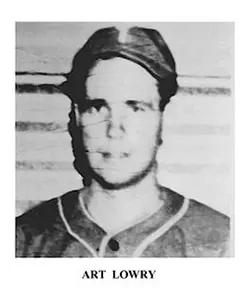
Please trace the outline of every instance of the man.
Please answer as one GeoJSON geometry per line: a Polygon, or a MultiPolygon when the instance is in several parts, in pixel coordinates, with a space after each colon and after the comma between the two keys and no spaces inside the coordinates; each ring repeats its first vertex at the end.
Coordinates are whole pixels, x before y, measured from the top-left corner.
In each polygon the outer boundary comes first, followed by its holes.
{"type": "Polygon", "coordinates": [[[136,27],[122,30],[113,27],[98,30],[78,52],[74,58],[71,71],[61,89],[72,101],[69,126],[75,159],[74,166],[83,178],[84,188],[78,191],[73,191],[36,207],[17,218],[16,256],[21,257],[203,257],[226,256],[229,237],[229,221],[227,217],[196,201],[190,200],[167,188],[159,186],[156,177],[157,166],[156,159],[157,149],[162,142],[161,137],[163,113],[165,107],[177,90],[177,78],[175,61],[167,45],[159,33],[155,30],[136,27]]]}

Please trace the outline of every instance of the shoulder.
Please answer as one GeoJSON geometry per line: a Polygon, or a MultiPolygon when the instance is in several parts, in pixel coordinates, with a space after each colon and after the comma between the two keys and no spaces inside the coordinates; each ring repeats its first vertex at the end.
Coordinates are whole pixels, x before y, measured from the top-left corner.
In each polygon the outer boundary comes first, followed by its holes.
{"type": "Polygon", "coordinates": [[[208,233],[206,232],[216,231],[221,233],[221,235],[228,235],[230,227],[230,218],[224,214],[202,203],[192,199],[189,199],[188,209],[182,220],[183,225],[193,230],[198,230],[203,232],[203,234],[208,233]]]}
{"type": "Polygon", "coordinates": [[[189,200],[189,205],[187,213],[187,218],[190,217],[200,226],[205,223],[210,226],[214,226],[223,227],[221,228],[228,227],[229,229],[229,224],[230,218],[226,215],[196,200],[192,199],[189,200]]]}
{"type": "MultiPolygon", "coordinates": [[[[49,256],[47,252],[48,252],[50,248],[55,246],[60,248],[62,242],[65,235],[66,230],[59,212],[59,201],[57,197],[40,204],[29,210],[22,215],[16,218],[16,257],[31,257],[49,256]]],[[[71,191],[59,197],[63,203],[65,211],[72,214],[78,198],[78,191],[71,191]]]]}
{"type": "MultiPolygon", "coordinates": [[[[26,231],[32,233],[40,233],[47,229],[59,224],[61,222],[59,217],[58,208],[58,198],[54,198],[47,201],[42,202],[41,204],[37,205],[26,212],[20,216],[16,217],[16,227],[18,232],[22,231],[26,231]]],[[[71,191],[59,197],[66,203],[66,210],[73,210],[75,204],[77,200],[78,191],[71,191]]]]}
{"type": "Polygon", "coordinates": [[[165,187],[160,187],[161,191],[170,199],[171,203],[171,211],[174,213],[178,211],[182,206],[185,198],[188,201],[187,210],[182,219],[183,222],[188,224],[190,221],[194,226],[201,227],[207,226],[212,227],[229,228],[230,218],[226,215],[212,208],[205,204],[193,199],[188,199],[184,196],[175,191],[165,187]]]}
{"type": "MultiPolygon", "coordinates": [[[[186,210],[183,215],[177,223],[178,228],[182,231],[185,236],[186,245],[188,256],[223,256],[227,255],[230,247],[230,218],[224,214],[196,200],[190,199],[186,199],[188,205],[186,210]]],[[[174,210],[178,210],[183,203],[185,197],[171,190],[167,189],[167,193],[171,194],[174,210]]]]}
{"type": "Polygon", "coordinates": [[[195,200],[189,200],[189,205],[188,209],[186,213],[180,222],[180,226],[185,233],[187,242],[187,247],[191,257],[196,255],[203,256],[225,256],[229,255],[230,245],[230,221],[229,217],[218,211],[210,207],[195,200]]]}

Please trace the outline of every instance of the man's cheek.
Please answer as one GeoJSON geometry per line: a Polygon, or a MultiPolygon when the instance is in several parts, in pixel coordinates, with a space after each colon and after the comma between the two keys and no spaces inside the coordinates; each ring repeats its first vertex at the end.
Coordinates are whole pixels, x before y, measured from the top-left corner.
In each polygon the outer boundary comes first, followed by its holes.
{"type": "Polygon", "coordinates": [[[84,139],[89,140],[97,140],[101,138],[104,134],[104,130],[103,126],[89,125],[88,125],[84,127],[82,133],[84,139]]]}
{"type": "Polygon", "coordinates": [[[142,139],[143,140],[149,139],[150,141],[150,137],[152,139],[151,142],[153,142],[154,138],[154,137],[157,133],[159,128],[159,122],[157,122],[153,120],[150,119],[150,116],[148,119],[143,122],[142,122],[139,124],[134,124],[132,128],[131,126],[130,134],[131,136],[133,135],[142,139]]]}

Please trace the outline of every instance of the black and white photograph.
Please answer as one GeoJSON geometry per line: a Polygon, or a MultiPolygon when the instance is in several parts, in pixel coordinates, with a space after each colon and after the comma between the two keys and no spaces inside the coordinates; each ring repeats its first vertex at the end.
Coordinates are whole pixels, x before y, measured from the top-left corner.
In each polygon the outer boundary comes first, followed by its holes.
{"type": "Polygon", "coordinates": [[[234,22],[37,22],[16,22],[16,67],[15,71],[16,87],[16,221],[15,257],[22,258],[34,257],[109,258],[234,257],[234,251],[234,29],[234,22]]]}

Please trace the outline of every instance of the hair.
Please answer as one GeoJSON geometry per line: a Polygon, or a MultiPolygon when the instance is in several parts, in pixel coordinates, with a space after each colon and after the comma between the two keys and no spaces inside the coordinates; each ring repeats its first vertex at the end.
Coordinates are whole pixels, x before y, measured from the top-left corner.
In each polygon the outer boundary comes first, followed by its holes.
{"type": "MultiPolygon", "coordinates": [[[[90,55],[82,55],[81,50],[79,50],[73,60],[72,69],[70,73],[66,75],[66,81],[61,84],[60,87],[61,92],[71,99],[71,109],[69,115],[68,130],[71,137],[71,142],[74,158],[75,158],[73,164],[78,173],[83,177],[83,182],[84,186],[90,186],[93,176],[93,171],[89,163],[85,146],[82,140],[82,136],[81,129],[77,123],[76,110],[80,108],[81,103],[83,103],[86,96],[86,81],[91,71],[99,60],[106,60],[123,56],[111,53],[107,53],[100,57],[96,58],[90,55]]],[[[156,78],[159,95],[160,95],[159,109],[162,113],[166,106],[170,101],[170,98],[176,94],[178,88],[177,79],[177,74],[171,73],[168,78],[164,79],[156,78]]],[[[160,136],[158,146],[163,142],[160,136]]]]}
{"type": "MultiPolygon", "coordinates": [[[[99,60],[107,60],[118,57],[128,59],[120,55],[112,53],[107,53],[104,55],[96,57],[83,57],[80,50],[75,56],[73,62],[72,69],[70,73],[66,75],[66,81],[62,83],[59,87],[62,93],[63,93],[69,97],[73,103],[80,105],[86,96],[86,88],[85,83],[91,71],[99,60]]],[[[176,94],[178,88],[177,79],[177,73],[170,73],[168,77],[163,79],[157,78],[150,72],[150,73],[157,81],[157,86],[160,97],[159,108],[162,113],[166,105],[170,102],[170,98],[176,94]]]]}

